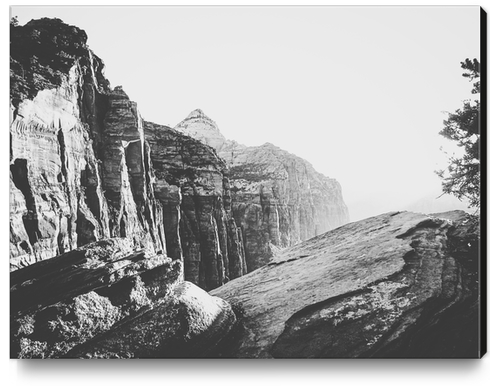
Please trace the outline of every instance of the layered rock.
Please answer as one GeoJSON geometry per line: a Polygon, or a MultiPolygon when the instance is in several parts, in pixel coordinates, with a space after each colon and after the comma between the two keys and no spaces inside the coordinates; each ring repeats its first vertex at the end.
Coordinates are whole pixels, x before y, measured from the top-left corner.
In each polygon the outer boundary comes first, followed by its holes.
{"type": "Polygon", "coordinates": [[[108,103],[107,110],[104,116],[100,156],[104,193],[108,203],[110,216],[109,225],[112,237],[130,237],[135,245],[158,250],[165,250],[165,243],[162,206],[155,198],[153,193],[154,183],[151,177],[152,169],[148,148],[145,144],[143,121],[138,111],[137,106],[119,86],[108,93],[108,103]]]}
{"type": "MultiPolygon", "coordinates": [[[[11,200],[11,270],[57,255],[101,238],[124,235],[120,225],[129,212],[135,214],[127,220],[135,231],[149,225],[137,218],[135,209],[129,204],[121,206],[121,201],[134,203],[130,186],[130,176],[124,161],[122,136],[115,135],[110,119],[120,109],[116,102],[120,96],[117,91],[112,91],[103,75],[103,63],[86,46],[86,33],[76,27],[69,26],[56,19],[33,20],[24,27],[11,27],[11,121],[10,126],[11,152],[10,156],[11,200]],[[117,185],[122,193],[119,201],[112,195],[113,185],[117,185]],[[100,166],[101,162],[108,167],[115,165],[109,176],[100,166]]],[[[135,240],[135,245],[146,245],[162,251],[161,239],[148,244],[140,231],[141,240],[135,240]]],[[[127,128],[117,125],[122,132],[127,128]]],[[[138,131],[136,123],[133,128],[138,131]]]]}
{"type": "Polygon", "coordinates": [[[431,216],[406,212],[393,212],[346,225],[309,240],[284,251],[268,264],[211,292],[233,304],[235,309],[240,311],[241,328],[222,355],[226,357],[279,358],[295,358],[410,357],[477,357],[481,355],[479,344],[479,291],[478,270],[479,248],[479,220],[460,211],[431,216]]]}
{"type": "MultiPolygon", "coordinates": [[[[103,63],[87,49],[85,33],[77,28],[68,26],[57,20],[30,21],[25,27],[14,27],[11,33],[11,93],[10,154],[11,234],[11,268],[15,269],[56,255],[77,247],[85,242],[109,235],[104,199],[100,184],[100,175],[89,129],[82,118],[81,110],[90,108],[82,105],[84,89],[103,96],[108,90],[107,82],[101,82],[103,63]],[[99,214],[95,213],[91,208],[99,208],[99,214]],[[90,179],[90,184],[85,183],[84,179],[90,179]]],[[[92,114],[98,113],[92,108],[92,114]]]]}
{"type": "Polygon", "coordinates": [[[77,27],[69,26],[56,19],[33,20],[22,27],[12,26],[11,61],[11,164],[10,215],[11,271],[60,254],[88,243],[112,237],[127,237],[134,249],[142,248],[153,253],[167,253],[172,259],[186,259],[186,277],[203,288],[211,289],[245,272],[241,234],[233,219],[230,208],[230,196],[225,164],[209,147],[167,128],[144,122],[136,105],[120,87],[112,89],[103,74],[104,64],[88,48],[86,34],[77,27]]]}
{"type": "Polygon", "coordinates": [[[220,132],[215,122],[210,119],[200,110],[195,110],[183,121],[175,129],[214,147],[217,152],[228,164],[233,215],[243,234],[248,271],[252,271],[269,262],[273,256],[275,250],[291,246],[332,229],[348,222],[348,211],[343,199],[340,185],[336,180],[328,178],[317,172],[308,162],[269,143],[256,147],[247,147],[234,141],[228,141],[220,132]]]}
{"type": "Polygon", "coordinates": [[[217,156],[213,149],[197,141],[170,128],[145,121],[145,130],[146,138],[151,149],[150,157],[154,166],[155,188],[155,197],[163,204],[166,237],[169,256],[176,258],[183,256],[186,280],[190,281],[207,290],[215,288],[229,280],[243,275],[246,271],[241,231],[236,225],[231,212],[230,199],[230,191],[225,163],[217,156]]]}
{"type": "Polygon", "coordinates": [[[229,303],[211,296],[191,283],[183,281],[183,262],[143,250],[134,252],[130,241],[126,238],[99,241],[50,259],[36,263],[11,273],[11,358],[141,358],[176,357],[212,355],[222,340],[232,329],[236,319],[229,303]]]}

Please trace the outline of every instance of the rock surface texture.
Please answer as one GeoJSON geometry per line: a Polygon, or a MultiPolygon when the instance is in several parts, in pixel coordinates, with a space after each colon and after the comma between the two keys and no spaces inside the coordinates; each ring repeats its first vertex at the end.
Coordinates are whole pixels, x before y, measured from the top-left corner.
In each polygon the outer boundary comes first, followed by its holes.
{"type": "Polygon", "coordinates": [[[428,357],[478,357],[480,353],[478,332],[479,308],[478,261],[479,241],[479,221],[461,211],[430,216],[405,212],[394,212],[343,226],[284,251],[264,267],[210,292],[230,302],[238,312],[241,326],[227,350],[221,354],[226,357],[279,358],[428,357]]]}
{"type": "Polygon", "coordinates": [[[236,320],[229,304],[221,299],[213,297],[193,284],[183,281],[183,268],[181,260],[173,260],[161,254],[156,255],[143,250],[134,252],[129,239],[117,238],[95,242],[51,259],[36,263],[11,273],[11,358],[125,358],[196,357],[210,355],[232,328],[236,320]]]}
{"type": "Polygon", "coordinates": [[[248,147],[226,139],[219,131],[217,125],[200,110],[195,110],[183,121],[177,125],[175,129],[213,147],[219,156],[224,159],[229,166],[229,178],[233,216],[243,235],[246,258],[247,272],[252,271],[268,263],[278,249],[291,246],[344,224],[348,222],[348,210],[343,201],[340,184],[336,180],[328,178],[317,172],[308,162],[269,143],[256,147],[248,147]]]}

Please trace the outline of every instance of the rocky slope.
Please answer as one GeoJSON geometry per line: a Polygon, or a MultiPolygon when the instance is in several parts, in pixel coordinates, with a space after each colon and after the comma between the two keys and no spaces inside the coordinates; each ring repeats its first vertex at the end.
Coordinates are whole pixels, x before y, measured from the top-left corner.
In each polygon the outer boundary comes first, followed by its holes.
{"type": "Polygon", "coordinates": [[[210,296],[203,290],[188,282],[183,281],[183,267],[181,261],[143,250],[135,252],[128,238],[114,238],[93,243],[51,259],[36,263],[11,273],[11,358],[136,358],[195,357],[211,355],[223,339],[233,328],[236,318],[229,304],[221,299],[210,296]]]}
{"type": "Polygon", "coordinates": [[[234,337],[233,342],[222,355],[226,357],[280,358],[425,357],[477,357],[481,355],[479,344],[479,221],[463,212],[453,212],[432,216],[403,212],[393,212],[346,225],[285,250],[265,266],[210,292],[228,301],[239,311],[241,327],[234,337]]]}
{"type": "Polygon", "coordinates": [[[341,188],[338,182],[319,173],[308,162],[269,143],[256,147],[248,147],[226,139],[220,132],[215,122],[198,109],[190,113],[188,117],[177,125],[175,129],[213,147],[219,156],[225,160],[229,166],[229,175],[233,216],[242,231],[248,272],[252,271],[269,262],[273,256],[275,250],[291,246],[332,229],[348,222],[348,210],[343,201],[341,188]]]}
{"type": "Polygon", "coordinates": [[[154,253],[167,253],[172,259],[185,259],[186,278],[206,289],[214,288],[246,272],[241,230],[236,226],[231,213],[229,189],[225,166],[211,148],[167,128],[143,121],[136,105],[120,87],[112,88],[103,73],[104,64],[88,47],[86,33],[57,19],[32,20],[24,26],[11,26],[10,207],[10,265],[12,270],[58,255],[91,242],[113,237],[127,237],[135,249],[141,248],[154,253]]]}
{"type": "Polygon", "coordinates": [[[135,251],[129,238],[116,238],[95,242],[53,258],[11,272],[11,358],[162,358],[167,357],[268,358],[451,357],[479,357],[484,353],[479,344],[480,296],[479,271],[479,220],[462,212],[452,212],[429,216],[407,212],[393,212],[343,226],[283,251],[267,265],[228,283],[208,293],[183,279],[183,262],[145,250],[135,251]]]}

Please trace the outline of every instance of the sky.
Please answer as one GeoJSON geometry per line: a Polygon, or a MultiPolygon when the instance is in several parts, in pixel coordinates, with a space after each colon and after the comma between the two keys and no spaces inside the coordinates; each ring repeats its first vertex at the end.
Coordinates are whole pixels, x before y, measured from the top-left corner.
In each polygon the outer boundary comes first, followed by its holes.
{"type": "Polygon", "coordinates": [[[447,111],[452,112],[461,106],[463,100],[471,97],[471,83],[461,76],[460,62],[467,58],[480,58],[480,41],[479,8],[475,6],[398,7],[300,7],[210,7],[136,7],[12,6],[11,13],[22,25],[34,18],[55,17],[85,30],[88,35],[88,45],[106,64],[105,74],[113,87],[120,85],[137,105],[144,119],[173,127],[198,107],[217,123],[223,135],[240,143],[251,146],[270,142],[309,161],[316,170],[339,181],[352,221],[394,210],[448,209],[463,207],[456,199],[447,196],[435,201],[441,193],[441,182],[434,172],[447,166],[447,152],[453,153],[455,146],[439,135],[447,111]]]}

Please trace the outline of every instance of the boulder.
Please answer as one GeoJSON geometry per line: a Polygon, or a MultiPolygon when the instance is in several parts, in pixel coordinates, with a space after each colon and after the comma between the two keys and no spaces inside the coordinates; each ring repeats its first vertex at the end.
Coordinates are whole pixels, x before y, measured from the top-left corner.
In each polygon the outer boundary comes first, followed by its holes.
{"type": "Polygon", "coordinates": [[[479,219],[462,212],[456,212],[430,216],[406,212],[392,212],[343,226],[283,251],[272,261],[265,266],[212,291],[212,295],[218,296],[230,302],[239,315],[240,331],[221,355],[225,357],[256,358],[334,358],[395,357],[414,358],[479,357],[479,286],[478,275],[479,241],[479,219]]]}
{"type": "Polygon", "coordinates": [[[116,238],[96,242],[58,256],[15,271],[11,273],[11,358],[126,358],[198,356],[211,355],[235,325],[235,314],[227,302],[211,296],[191,283],[183,281],[183,268],[181,260],[173,260],[161,254],[156,255],[142,250],[134,251],[128,239],[116,238]]]}
{"type": "Polygon", "coordinates": [[[100,337],[77,348],[68,353],[66,357],[93,358],[192,358],[213,357],[222,342],[232,330],[236,319],[230,305],[221,299],[209,295],[203,290],[188,281],[179,284],[165,300],[153,308],[123,322],[100,337]]]}

